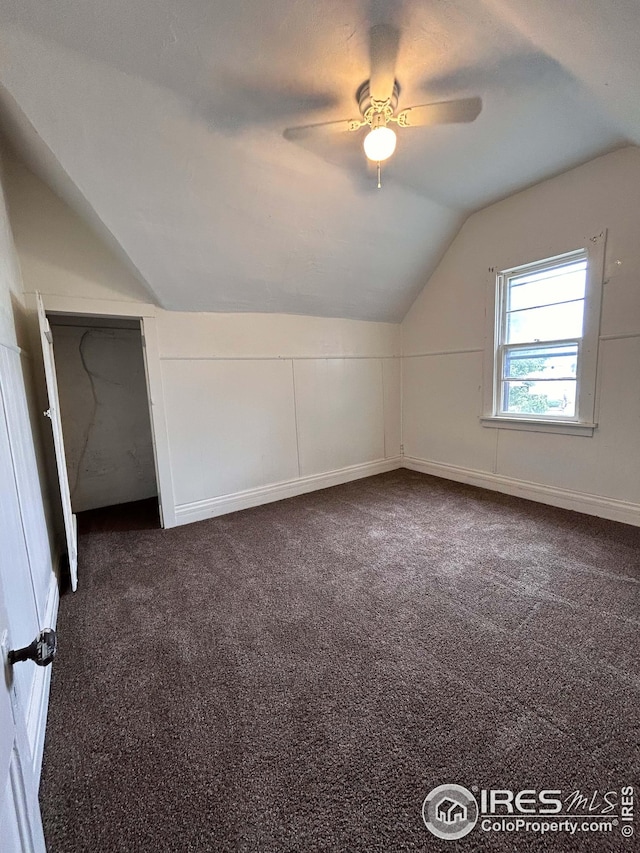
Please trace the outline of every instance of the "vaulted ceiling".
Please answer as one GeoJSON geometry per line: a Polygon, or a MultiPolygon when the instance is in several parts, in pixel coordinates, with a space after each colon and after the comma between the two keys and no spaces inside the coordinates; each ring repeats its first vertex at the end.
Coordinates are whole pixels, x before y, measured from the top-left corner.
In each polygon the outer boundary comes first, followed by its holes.
{"type": "Polygon", "coordinates": [[[632,0],[430,0],[262,0],[0,0],[0,117],[6,132],[29,166],[97,227],[137,271],[153,299],[166,308],[199,311],[268,311],[395,321],[401,319],[469,212],[620,145],[640,142],[640,3],[632,0]],[[369,76],[368,33],[372,24],[393,23],[401,33],[396,75],[401,87],[401,107],[479,94],[485,106],[474,124],[408,129],[399,133],[397,152],[383,171],[383,189],[377,189],[357,136],[351,134],[300,145],[282,137],[287,126],[358,116],[354,91],[369,76]]]}

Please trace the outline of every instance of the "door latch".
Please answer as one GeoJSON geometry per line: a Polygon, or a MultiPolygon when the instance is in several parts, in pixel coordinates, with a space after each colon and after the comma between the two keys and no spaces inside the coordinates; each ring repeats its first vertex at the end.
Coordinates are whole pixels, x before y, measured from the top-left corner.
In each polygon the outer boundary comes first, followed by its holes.
{"type": "Polygon", "coordinates": [[[38,635],[28,646],[8,652],[8,662],[12,665],[18,662],[29,660],[33,661],[40,666],[46,666],[52,663],[57,653],[57,635],[55,630],[51,629],[44,629],[38,635]]]}

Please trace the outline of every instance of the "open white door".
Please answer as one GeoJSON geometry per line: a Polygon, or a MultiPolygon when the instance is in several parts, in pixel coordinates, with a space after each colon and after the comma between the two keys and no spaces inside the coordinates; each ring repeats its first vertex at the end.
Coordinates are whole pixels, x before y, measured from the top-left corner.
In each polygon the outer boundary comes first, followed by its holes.
{"type": "Polygon", "coordinates": [[[35,664],[28,662],[10,666],[7,661],[9,649],[30,641],[39,629],[37,613],[25,541],[5,413],[3,389],[0,376],[0,536],[2,540],[0,551],[0,667],[3,671],[0,675],[0,850],[4,853],[44,853],[45,847],[38,801],[38,783],[28,739],[26,709],[32,689],[35,664]]]}
{"type": "Polygon", "coordinates": [[[44,414],[50,419],[52,428],[60,493],[62,506],[72,590],[75,591],[77,587],[77,522],[72,510],[62,429],[57,382],[53,349],[53,339],[49,323],[47,319],[41,294],[37,292],[37,308],[45,372],[49,408],[44,414]]]}
{"type": "MultiPolygon", "coordinates": [[[[2,581],[7,567],[4,558],[0,567],[0,660],[4,671],[0,680],[0,849],[5,853],[46,853],[38,800],[38,785],[28,744],[24,707],[18,695],[18,684],[7,661],[9,646],[16,641],[10,632],[7,613],[10,602],[6,600],[2,581]]],[[[21,535],[20,529],[7,529],[7,506],[4,500],[0,505],[0,518],[3,534],[10,542],[21,535]]],[[[17,566],[11,565],[11,572],[17,572],[17,566]]],[[[19,666],[36,666],[30,662],[19,666]]]]}

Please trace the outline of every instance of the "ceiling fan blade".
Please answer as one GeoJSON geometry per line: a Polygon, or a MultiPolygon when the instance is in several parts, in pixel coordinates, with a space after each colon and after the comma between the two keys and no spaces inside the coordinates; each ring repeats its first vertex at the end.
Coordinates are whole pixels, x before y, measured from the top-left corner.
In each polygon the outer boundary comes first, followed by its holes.
{"type": "Polygon", "coordinates": [[[194,91],[191,100],[194,112],[209,125],[217,129],[234,132],[247,127],[272,123],[283,128],[297,121],[319,120],[322,116],[332,114],[327,111],[337,106],[339,102],[335,95],[325,90],[288,81],[284,82],[278,77],[270,78],[244,75],[215,67],[210,78],[203,81],[202,86],[194,91]]]}
{"type": "Polygon", "coordinates": [[[286,129],[283,134],[285,139],[292,140],[303,139],[313,137],[320,137],[342,133],[357,131],[364,123],[359,119],[346,119],[337,121],[320,123],[294,127],[286,129]]]}
{"type": "Polygon", "coordinates": [[[395,78],[395,71],[399,45],[399,30],[388,24],[379,24],[370,29],[370,73],[369,92],[373,100],[384,101],[392,96],[395,78]]]}
{"type": "Polygon", "coordinates": [[[400,126],[405,127],[413,127],[432,126],[441,124],[471,122],[475,120],[481,111],[482,107],[482,101],[480,97],[468,98],[411,107],[405,109],[399,112],[397,119],[400,126]]]}

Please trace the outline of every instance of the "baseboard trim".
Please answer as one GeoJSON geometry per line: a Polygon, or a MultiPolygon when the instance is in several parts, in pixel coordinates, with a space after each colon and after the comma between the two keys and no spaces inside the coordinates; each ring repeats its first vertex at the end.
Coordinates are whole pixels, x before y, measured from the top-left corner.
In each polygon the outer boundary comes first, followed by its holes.
{"type": "MultiPolygon", "coordinates": [[[[28,740],[31,750],[33,773],[37,784],[39,784],[43,755],[48,707],[52,665],[44,667],[34,667],[35,671],[27,715],[26,723],[28,740]]],[[[52,571],[47,597],[43,627],[56,629],[59,601],[59,594],[58,579],[52,571]]]]}
{"type": "Polygon", "coordinates": [[[402,462],[403,467],[416,471],[547,504],[640,527],[640,504],[584,493],[572,491],[472,469],[404,456],[402,462]]]}
{"type": "Polygon", "coordinates": [[[311,492],[397,469],[403,465],[400,456],[342,468],[329,472],[305,477],[222,496],[176,506],[175,510],[176,524],[180,525],[202,520],[311,492]]]}

